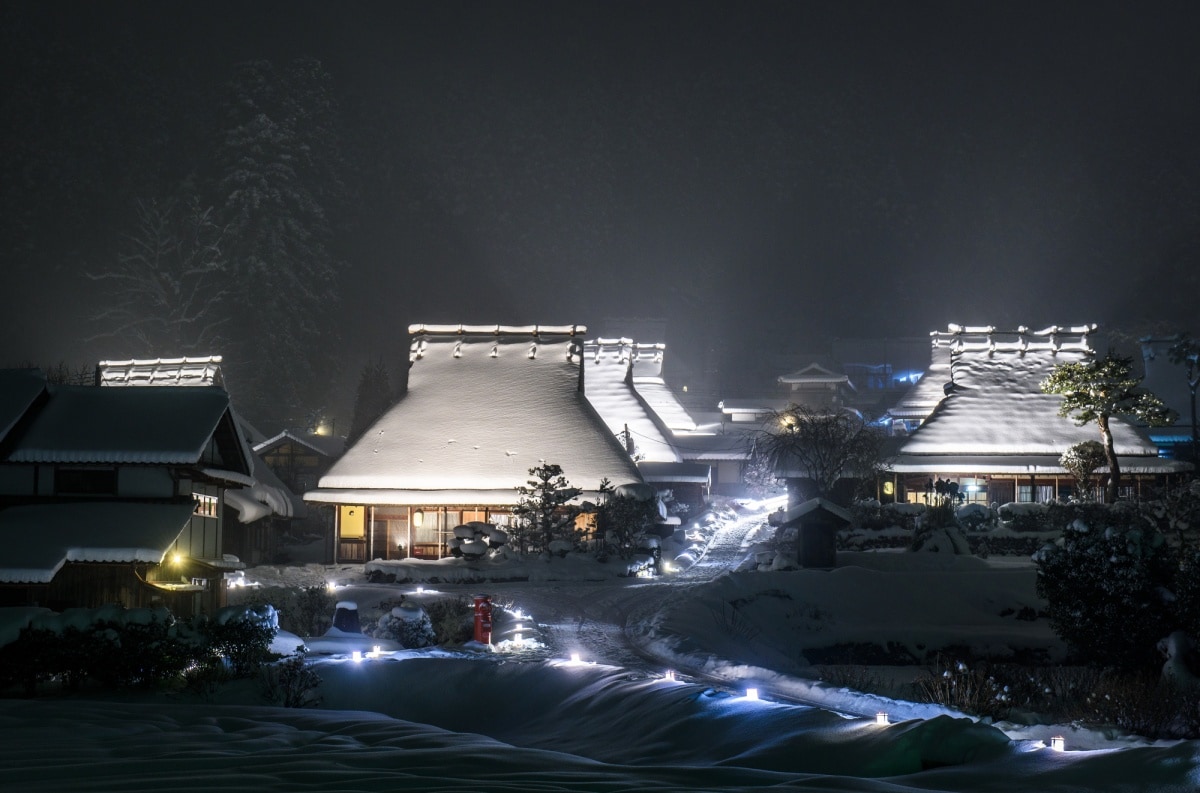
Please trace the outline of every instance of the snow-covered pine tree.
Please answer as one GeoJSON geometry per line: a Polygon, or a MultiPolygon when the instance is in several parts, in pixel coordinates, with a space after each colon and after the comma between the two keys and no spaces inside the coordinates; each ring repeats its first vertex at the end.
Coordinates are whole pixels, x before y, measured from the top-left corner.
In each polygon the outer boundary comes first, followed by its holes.
{"type": "Polygon", "coordinates": [[[239,66],[218,153],[219,173],[215,179],[219,213],[227,228],[226,247],[235,294],[231,336],[234,342],[225,358],[238,386],[239,405],[250,414],[295,424],[308,405],[324,403],[323,385],[334,381],[333,348],[340,262],[335,250],[335,219],[344,201],[338,113],[331,80],[318,61],[304,58],[279,71],[268,61],[252,61],[239,66]]]}
{"type": "Polygon", "coordinates": [[[1174,419],[1158,397],[1141,387],[1141,378],[1134,375],[1132,359],[1109,352],[1103,357],[1088,361],[1060,363],[1040,386],[1044,393],[1061,395],[1063,399],[1058,412],[1060,416],[1072,418],[1079,427],[1094,422],[1099,430],[1109,472],[1106,499],[1110,504],[1118,499],[1121,472],[1109,421],[1113,416],[1131,416],[1152,426],[1164,426],[1174,419]]]}
{"type": "Polygon", "coordinates": [[[574,521],[579,509],[569,503],[581,493],[579,489],[571,486],[560,465],[543,462],[527,471],[530,477],[525,485],[517,487],[520,498],[518,505],[513,508],[513,513],[529,532],[524,539],[535,553],[549,552],[555,540],[574,543],[576,536],[574,521]]]}

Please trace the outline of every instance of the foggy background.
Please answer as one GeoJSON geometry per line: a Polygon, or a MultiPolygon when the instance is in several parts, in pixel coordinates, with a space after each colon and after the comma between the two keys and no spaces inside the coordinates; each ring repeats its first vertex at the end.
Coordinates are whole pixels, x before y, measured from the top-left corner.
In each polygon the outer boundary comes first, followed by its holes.
{"type": "Polygon", "coordinates": [[[406,367],[408,323],[587,324],[593,336],[650,327],[668,343],[667,375],[677,386],[695,380],[722,397],[768,389],[762,351],[822,351],[831,338],[922,336],[949,323],[1039,326],[1091,322],[1132,332],[1196,328],[1200,65],[1195,46],[1200,7],[1191,2],[619,2],[243,3],[6,3],[0,14],[3,90],[0,161],[0,362],[86,365],[105,358],[224,353],[235,402],[255,389],[258,415],[287,424],[349,401],[362,366],[382,357],[395,377],[406,367]],[[223,289],[214,350],[193,339],[131,338],[102,315],[122,294],[111,274],[139,233],[138,206],[173,201],[211,208],[215,228],[228,229],[205,289],[223,289]],[[285,178],[264,167],[262,180],[231,199],[249,161],[266,162],[265,140],[296,170],[285,178]],[[269,130],[254,125],[262,113],[291,120],[269,130]],[[299,238],[272,238],[284,215],[299,238]]]}

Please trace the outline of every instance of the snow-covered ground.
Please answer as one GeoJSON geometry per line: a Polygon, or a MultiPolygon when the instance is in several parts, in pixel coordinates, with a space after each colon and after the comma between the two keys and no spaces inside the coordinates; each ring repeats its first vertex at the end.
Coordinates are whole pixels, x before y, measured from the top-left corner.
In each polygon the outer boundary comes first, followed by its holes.
{"type": "Polygon", "coordinates": [[[814,682],[805,652],[843,642],[897,643],[915,652],[956,642],[1000,657],[1013,648],[1038,649],[1053,657],[1063,649],[1044,622],[1015,619],[1022,606],[1037,605],[1032,567],[1024,561],[885,552],[841,554],[835,571],[735,572],[754,553],[766,508],[721,511],[707,524],[684,526],[685,541],[663,549],[684,570],[654,580],[599,574],[595,563],[536,562],[493,583],[461,561],[428,565],[399,584],[368,584],[362,566],[255,568],[245,578],[270,585],[336,584],[337,597],[366,608],[404,594],[414,602],[483,591],[508,608],[497,613],[493,649],[476,645],[433,651],[391,651],[356,663],[348,653],[365,642],[337,636],[306,640],[322,682],[320,709],[265,708],[252,680],[204,698],[175,695],[0,700],[0,733],[6,786],[14,790],[120,790],[163,786],[181,790],[475,790],[502,791],[747,790],[987,791],[1200,790],[1200,742],[1154,742],[1109,731],[1082,731],[1067,725],[981,723],[927,704],[884,698],[814,682]],[[1065,737],[1067,752],[1046,747],[1056,734],[1065,737]]]}

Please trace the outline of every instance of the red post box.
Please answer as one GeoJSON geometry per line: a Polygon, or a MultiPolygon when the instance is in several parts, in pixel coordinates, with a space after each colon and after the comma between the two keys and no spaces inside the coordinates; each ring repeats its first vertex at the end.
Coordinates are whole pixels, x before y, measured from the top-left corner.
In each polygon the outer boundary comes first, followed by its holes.
{"type": "Polygon", "coordinates": [[[491,644],[492,622],[492,607],[490,596],[477,594],[474,598],[474,640],[482,644],[491,644]]]}

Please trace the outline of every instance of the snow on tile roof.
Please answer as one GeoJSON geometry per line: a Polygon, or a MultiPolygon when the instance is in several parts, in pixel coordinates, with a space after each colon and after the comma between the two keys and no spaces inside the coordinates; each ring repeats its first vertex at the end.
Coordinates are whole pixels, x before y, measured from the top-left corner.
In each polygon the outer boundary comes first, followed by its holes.
{"type": "MultiPolygon", "coordinates": [[[[49,398],[7,457],[10,462],[113,463],[197,464],[223,417],[229,414],[229,396],[223,389],[212,387],[102,388],[84,386],[50,386],[49,398]]],[[[249,461],[226,461],[224,468],[249,470],[249,461]]]]}
{"type": "Polygon", "coordinates": [[[26,413],[37,399],[48,388],[45,374],[40,369],[0,369],[0,442],[4,439],[16,424],[26,413]]]}
{"type": "MultiPolygon", "coordinates": [[[[1073,420],[1057,416],[1062,397],[1042,392],[1040,386],[1058,363],[1085,361],[1092,353],[1087,338],[1096,326],[1054,327],[1035,332],[1022,328],[1007,333],[991,327],[952,327],[947,334],[934,334],[935,365],[921,382],[923,397],[933,397],[935,386],[944,395],[928,418],[899,450],[905,458],[921,455],[1029,456],[1060,455],[1066,448],[1081,441],[1099,439],[1094,426],[1078,427],[1073,420]],[[947,346],[949,358],[937,354],[943,343],[947,346]]],[[[1157,457],[1157,446],[1127,422],[1114,420],[1112,426],[1117,452],[1123,456],[1157,457]]]]}
{"type": "Polygon", "coordinates": [[[284,430],[273,437],[254,444],[253,451],[260,454],[267,450],[286,442],[291,441],[307,448],[323,456],[336,458],[344,451],[346,442],[345,438],[339,436],[325,435],[314,433],[289,430],[284,430]]]}
{"type": "Polygon", "coordinates": [[[646,403],[641,400],[634,386],[631,369],[640,356],[661,360],[662,345],[635,345],[630,339],[595,339],[584,343],[584,384],[587,398],[615,436],[621,436],[627,429],[632,438],[636,454],[645,461],[675,462],[681,459],[654,420],[646,403]]]}
{"type": "Polygon", "coordinates": [[[570,483],[584,490],[594,490],[605,477],[615,485],[640,481],[637,469],[584,396],[580,387],[583,326],[437,326],[413,325],[410,355],[411,366],[407,393],[364,434],[320,480],[318,490],[306,492],[305,501],[329,501],[320,491],[469,491],[477,497],[459,503],[505,503],[528,478],[528,470],[544,462],[561,465],[570,483]]]}
{"type": "Polygon", "coordinates": [[[780,375],[777,379],[779,383],[794,384],[812,383],[829,384],[849,384],[849,375],[836,373],[814,362],[799,370],[788,374],[780,375]]]}
{"type": "Polygon", "coordinates": [[[223,386],[221,374],[222,355],[211,356],[121,360],[117,361],[100,361],[97,366],[97,384],[103,386],[145,386],[174,385],[223,386]]]}
{"type": "MultiPolygon", "coordinates": [[[[971,454],[953,455],[908,454],[902,452],[891,462],[891,469],[899,473],[968,473],[984,475],[989,474],[1061,474],[1066,473],[1059,463],[1061,454],[1027,455],[975,455],[971,454]]],[[[1190,464],[1151,456],[1120,456],[1121,474],[1160,474],[1190,470],[1190,464]]],[[[1098,471],[1105,472],[1108,467],[1102,466],[1098,471]]]]}
{"type": "Polygon", "coordinates": [[[160,563],[193,514],[195,504],[189,501],[168,503],[140,503],[116,501],[59,503],[16,506],[0,510],[0,536],[21,539],[7,542],[0,565],[0,583],[49,583],[66,562],[160,563]]]}

